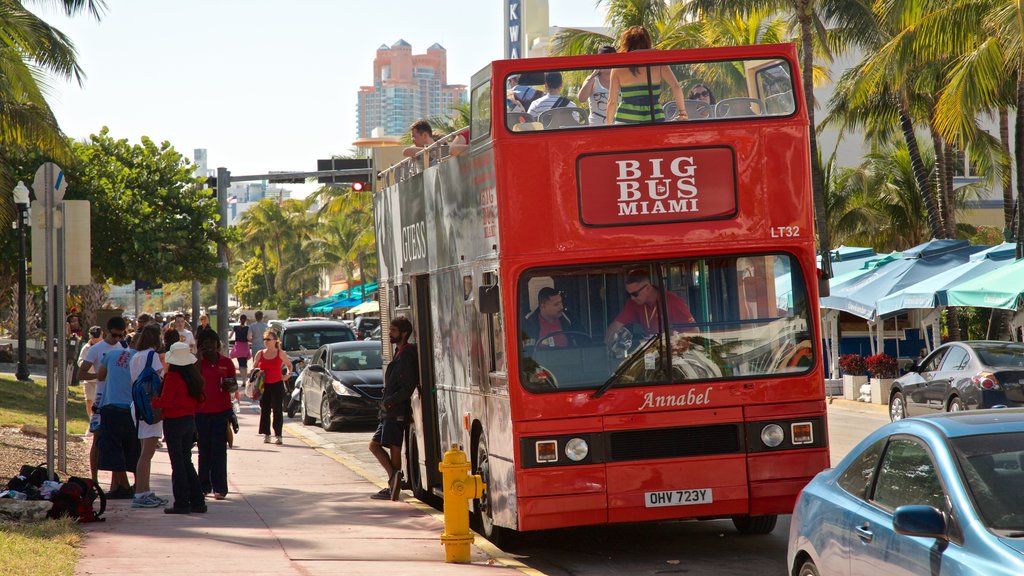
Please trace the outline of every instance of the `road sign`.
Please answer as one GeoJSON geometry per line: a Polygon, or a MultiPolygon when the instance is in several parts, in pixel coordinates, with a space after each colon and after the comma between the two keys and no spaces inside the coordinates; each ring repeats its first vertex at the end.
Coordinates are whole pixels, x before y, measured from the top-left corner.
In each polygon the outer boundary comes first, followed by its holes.
{"type": "MultiPolygon", "coordinates": [[[[65,237],[64,256],[66,275],[65,285],[87,285],[92,283],[91,272],[91,247],[90,202],[83,200],[68,200],[62,202],[62,211],[54,208],[52,236],[56,237],[56,230],[63,229],[65,237]]],[[[46,286],[45,249],[46,245],[45,212],[42,199],[31,202],[32,244],[31,257],[32,265],[32,284],[46,286]]],[[[55,251],[61,249],[54,238],[55,251]]]]}
{"type": "Polygon", "coordinates": [[[43,200],[47,185],[53,186],[53,202],[60,203],[63,199],[67,186],[67,182],[64,176],[63,170],[56,164],[52,162],[46,162],[37,169],[33,182],[33,190],[35,191],[37,199],[43,200]]]}
{"type": "Polygon", "coordinates": [[[338,170],[351,170],[362,169],[366,171],[364,174],[350,175],[318,176],[318,183],[323,184],[341,184],[357,182],[365,182],[369,180],[371,176],[371,168],[369,159],[350,159],[333,158],[329,159],[317,159],[317,171],[338,170]]]}

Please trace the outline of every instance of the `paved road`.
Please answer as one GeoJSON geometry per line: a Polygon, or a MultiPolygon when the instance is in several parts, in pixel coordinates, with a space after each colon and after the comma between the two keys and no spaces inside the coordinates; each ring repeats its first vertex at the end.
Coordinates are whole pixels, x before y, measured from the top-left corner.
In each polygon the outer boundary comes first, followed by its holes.
{"type": "MultiPolygon", "coordinates": [[[[528,566],[551,576],[602,575],[634,574],[639,575],[684,574],[697,576],[764,575],[784,573],[789,520],[788,516],[780,518],[774,533],[766,536],[740,536],[729,521],[681,522],[603,526],[567,529],[524,534],[517,546],[509,550],[528,566]]],[[[829,430],[832,462],[836,463],[866,435],[888,421],[886,413],[879,407],[837,401],[829,407],[829,430]]],[[[373,431],[372,427],[357,427],[334,433],[325,432],[317,427],[303,427],[296,418],[289,424],[307,431],[326,448],[338,451],[361,464],[365,470],[383,480],[384,472],[366,448],[373,431]]]]}

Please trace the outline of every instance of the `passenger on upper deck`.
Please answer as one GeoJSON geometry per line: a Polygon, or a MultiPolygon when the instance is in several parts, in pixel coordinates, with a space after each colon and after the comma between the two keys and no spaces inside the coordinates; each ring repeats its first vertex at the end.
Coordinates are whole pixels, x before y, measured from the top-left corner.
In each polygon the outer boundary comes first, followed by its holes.
{"type": "Polygon", "coordinates": [[[544,92],[537,90],[529,85],[520,85],[518,82],[520,75],[516,74],[509,77],[508,81],[509,87],[506,95],[506,99],[509,105],[509,111],[514,112],[525,113],[531,104],[536,100],[544,96],[544,92]]]}
{"type": "Polygon", "coordinates": [[[561,72],[547,72],[545,75],[545,88],[547,93],[542,97],[534,101],[529,107],[527,112],[535,117],[539,116],[543,112],[555,108],[567,107],[570,108],[578,108],[571,100],[561,95],[561,90],[563,83],[561,72]]]}
{"type": "MultiPolygon", "coordinates": [[[[588,101],[590,110],[589,125],[603,125],[605,121],[608,99],[608,88],[610,81],[610,69],[600,69],[594,71],[586,80],[578,91],[577,97],[578,101],[588,101]]],[[[599,47],[597,54],[603,54],[615,53],[615,47],[608,45],[599,47]]]]}
{"type": "Polygon", "coordinates": [[[716,103],[716,100],[710,88],[706,85],[702,83],[696,83],[689,91],[687,97],[688,100],[694,100],[707,103],[713,107],[716,103]]]}
{"type": "Polygon", "coordinates": [[[421,119],[414,123],[410,128],[411,137],[414,145],[404,149],[403,154],[406,158],[415,156],[435,142],[431,125],[425,120],[421,119]]]}
{"type": "Polygon", "coordinates": [[[641,269],[628,271],[625,280],[625,288],[629,298],[606,332],[605,343],[610,346],[615,340],[615,334],[623,327],[632,324],[639,325],[641,333],[645,336],[650,336],[661,331],[660,312],[661,307],[660,300],[664,293],[670,324],[674,326],[695,323],[693,315],[684,301],[677,295],[651,283],[649,273],[641,269]]]}
{"type": "Polygon", "coordinates": [[[569,345],[569,338],[564,332],[571,329],[573,323],[565,316],[562,294],[551,287],[543,287],[538,292],[538,307],[528,314],[523,324],[524,330],[528,338],[527,344],[542,347],[563,347],[569,345]]]}
{"type": "MultiPolygon", "coordinates": [[[[684,96],[678,81],[669,66],[660,65],[647,67],[633,66],[627,68],[619,68],[611,70],[606,123],[636,123],[665,121],[665,116],[660,104],[660,96],[662,84],[667,84],[671,90],[679,111],[676,120],[686,120],[684,96]]],[[[619,52],[627,52],[652,49],[651,37],[642,26],[632,26],[623,32],[619,40],[619,52]]]]}

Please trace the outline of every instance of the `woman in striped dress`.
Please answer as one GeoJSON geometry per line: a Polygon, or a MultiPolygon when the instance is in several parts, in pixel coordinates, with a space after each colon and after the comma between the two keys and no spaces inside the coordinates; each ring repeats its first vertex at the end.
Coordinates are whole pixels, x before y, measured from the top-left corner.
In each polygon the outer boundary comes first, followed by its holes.
{"type": "MultiPolygon", "coordinates": [[[[687,120],[685,109],[683,92],[670,67],[662,65],[645,67],[633,66],[626,68],[616,68],[611,71],[606,120],[606,124],[660,122],[666,120],[660,104],[660,97],[663,84],[668,84],[679,111],[679,115],[671,120],[687,120]]],[[[651,49],[651,38],[642,26],[633,26],[624,31],[619,39],[620,51],[625,52],[651,49]]]]}

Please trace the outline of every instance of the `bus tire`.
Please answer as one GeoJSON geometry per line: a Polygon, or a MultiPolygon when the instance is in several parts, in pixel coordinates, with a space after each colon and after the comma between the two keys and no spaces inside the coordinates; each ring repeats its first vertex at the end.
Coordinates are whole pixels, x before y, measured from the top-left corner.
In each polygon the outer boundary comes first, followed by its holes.
{"type": "Polygon", "coordinates": [[[733,524],[741,534],[752,535],[763,535],[771,533],[775,528],[777,521],[777,515],[769,515],[757,516],[743,515],[732,517],[733,524]]]}
{"type": "Polygon", "coordinates": [[[427,492],[424,487],[418,460],[419,460],[418,447],[416,439],[416,429],[412,426],[407,427],[406,456],[406,461],[407,481],[414,496],[418,499],[425,502],[427,501],[427,492]]]}
{"type": "Polygon", "coordinates": [[[496,546],[502,548],[509,546],[512,542],[514,531],[495,525],[493,518],[492,503],[489,491],[491,477],[488,452],[482,436],[478,441],[475,451],[476,457],[476,474],[480,475],[487,488],[485,488],[482,497],[474,500],[474,519],[482,535],[496,546]]]}

